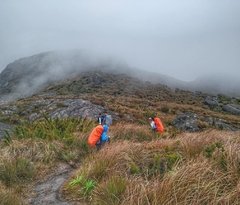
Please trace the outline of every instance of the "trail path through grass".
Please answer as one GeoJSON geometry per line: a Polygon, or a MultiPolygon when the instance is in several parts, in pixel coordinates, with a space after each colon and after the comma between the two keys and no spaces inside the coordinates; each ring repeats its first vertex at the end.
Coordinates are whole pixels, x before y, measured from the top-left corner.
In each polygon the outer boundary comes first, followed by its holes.
{"type": "Polygon", "coordinates": [[[42,182],[36,185],[35,189],[34,190],[35,194],[36,195],[29,199],[29,204],[36,205],[44,204],[45,205],[70,205],[70,203],[66,202],[65,202],[61,199],[59,191],[61,186],[64,182],[69,176],[72,170],[70,166],[65,164],[61,164],[57,169],[55,173],[42,182]]]}

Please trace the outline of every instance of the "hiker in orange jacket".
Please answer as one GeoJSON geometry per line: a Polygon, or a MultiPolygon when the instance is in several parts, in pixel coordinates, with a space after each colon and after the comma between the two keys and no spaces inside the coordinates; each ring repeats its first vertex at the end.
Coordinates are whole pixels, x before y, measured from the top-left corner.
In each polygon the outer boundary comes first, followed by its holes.
{"type": "Polygon", "coordinates": [[[98,150],[101,149],[102,146],[107,142],[111,143],[110,142],[110,138],[107,134],[109,128],[108,125],[104,124],[106,125],[99,125],[94,128],[90,135],[88,139],[88,143],[90,147],[97,147],[98,150]]]}
{"type": "Polygon", "coordinates": [[[164,127],[162,121],[156,116],[149,118],[151,127],[154,131],[161,133],[165,132],[164,131],[164,127]]]}

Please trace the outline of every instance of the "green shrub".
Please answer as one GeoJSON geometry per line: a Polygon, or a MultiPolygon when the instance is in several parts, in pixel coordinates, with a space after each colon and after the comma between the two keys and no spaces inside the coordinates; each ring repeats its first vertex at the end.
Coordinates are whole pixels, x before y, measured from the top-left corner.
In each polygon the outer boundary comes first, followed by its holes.
{"type": "Polygon", "coordinates": [[[224,151],[224,148],[222,143],[221,142],[218,142],[214,143],[210,145],[206,146],[206,148],[204,150],[204,156],[208,158],[211,158],[215,150],[218,149],[222,151],[224,151]]]}
{"type": "Polygon", "coordinates": [[[49,140],[56,140],[56,139],[64,141],[66,144],[70,145],[74,143],[74,137],[73,133],[76,132],[88,133],[93,127],[94,126],[94,122],[86,119],[77,119],[73,118],[59,119],[54,119],[44,118],[44,119],[30,123],[29,122],[25,122],[15,128],[14,133],[15,137],[19,139],[26,138],[37,138],[49,140]]]}
{"type": "Polygon", "coordinates": [[[87,181],[86,179],[82,187],[81,191],[84,197],[86,198],[90,197],[90,196],[96,185],[96,182],[95,181],[91,179],[87,179],[87,181]]]}
{"type": "Polygon", "coordinates": [[[80,176],[78,176],[70,181],[69,184],[69,186],[74,187],[72,186],[81,185],[82,181],[83,183],[84,177],[82,175],[80,176]]]}
{"type": "Polygon", "coordinates": [[[170,153],[160,154],[155,154],[153,158],[151,158],[150,162],[148,165],[147,169],[147,173],[146,173],[148,177],[152,177],[161,174],[159,175],[163,175],[167,172],[171,171],[176,163],[181,159],[181,155],[179,153],[171,152],[170,153]]]}
{"type": "Polygon", "coordinates": [[[72,188],[76,187],[76,186],[80,188],[79,191],[82,197],[88,199],[89,199],[90,196],[96,185],[96,181],[85,177],[86,176],[81,175],[79,176],[78,176],[70,181],[68,185],[72,188]]]}

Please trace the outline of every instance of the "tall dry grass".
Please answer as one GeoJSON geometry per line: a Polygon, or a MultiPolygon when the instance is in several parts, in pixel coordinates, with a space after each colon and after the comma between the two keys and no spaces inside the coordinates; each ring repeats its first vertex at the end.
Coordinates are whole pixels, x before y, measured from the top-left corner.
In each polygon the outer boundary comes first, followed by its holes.
{"type": "MultiPolygon", "coordinates": [[[[124,137],[119,138],[121,142],[115,142],[96,153],[89,156],[81,167],[72,177],[70,181],[79,176],[96,181],[96,184],[87,201],[91,204],[156,204],[224,204],[239,204],[240,200],[240,191],[239,187],[240,175],[240,153],[239,149],[240,143],[240,133],[226,132],[212,130],[201,133],[197,133],[183,134],[175,139],[155,139],[151,141],[140,142],[124,141],[124,137]]],[[[64,194],[69,198],[83,201],[84,197],[78,191],[82,187],[77,185],[70,188],[67,182],[64,189],[64,194]]]]}
{"type": "Polygon", "coordinates": [[[110,127],[110,131],[109,134],[112,138],[114,141],[125,140],[129,140],[139,142],[146,141],[150,141],[155,138],[159,137],[157,133],[153,132],[150,128],[150,126],[144,125],[135,124],[123,123],[117,123],[117,124],[110,127]]]}
{"type": "MultiPolygon", "coordinates": [[[[41,179],[54,170],[58,163],[64,162],[72,165],[78,162],[89,153],[89,150],[86,139],[94,123],[90,121],[82,119],[78,120],[72,119],[54,120],[44,119],[46,120],[36,121],[32,123],[24,123],[16,127],[16,128],[12,134],[5,137],[5,139],[0,142],[0,183],[4,185],[0,191],[0,195],[2,191],[7,195],[9,189],[17,193],[12,196],[20,196],[27,197],[30,188],[34,181],[41,179]]],[[[4,197],[6,200],[11,200],[14,198],[4,197]]]]}

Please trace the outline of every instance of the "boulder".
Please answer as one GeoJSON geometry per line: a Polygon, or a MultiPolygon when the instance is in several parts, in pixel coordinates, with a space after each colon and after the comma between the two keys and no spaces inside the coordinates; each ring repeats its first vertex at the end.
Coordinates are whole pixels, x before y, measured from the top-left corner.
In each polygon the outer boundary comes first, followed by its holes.
{"type": "Polygon", "coordinates": [[[55,118],[64,118],[71,117],[75,118],[80,117],[93,119],[97,119],[98,114],[104,112],[104,108],[101,106],[92,104],[91,102],[85,100],[79,99],[68,99],[62,102],[64,106],[55,110],[51,112],[50,112],[49,116],[54,119],[55,118]]]}
{"type": "Polygon", "coordinates": [[[179,115],[173,120],[172,124],[178,129],[185,131],[193,132],[200,131],[200,128],[198,126],[198,122],[197,124],[198,117],[195,113],[187,112],[179,115]]]}
{"type": "Polygon", "coordinates": [[[214,96],[207,96],[204,101],[204,103],[210,107],[211,108],[213,108],[219,106],[218,98],[214,96]]]}
{"type": "Polygon", "coordinates": [[[211,117],[205,117],[205,119],[204,119],[209,125],[218,129],[226,130],[231,131],[235,131],[239,130],[239,128],[231,124],[230,124],[224,120],[222,119],[211,117]]]}
{"type": "Polygon", "coordinates": [[[236,115],[240,115],[240,105],[232,104],[226,104],[228,105],[224,105],[222,109],[226,112],[236,115]]]}
{"type": "Polygon", "coordinates": [[[238,125],[232,124],[222,119],[212,117],[208,116],[198,116],[197,114],[189,112],[187,112],[179,115],[175,118],[172,124],[178,129],[185,131],[193,132],[200,131],[201,129],[199,122],[203,122],[207,124],[208,126],[223,130],[234,131],[240,130],[240,128],[238,125]]]}

